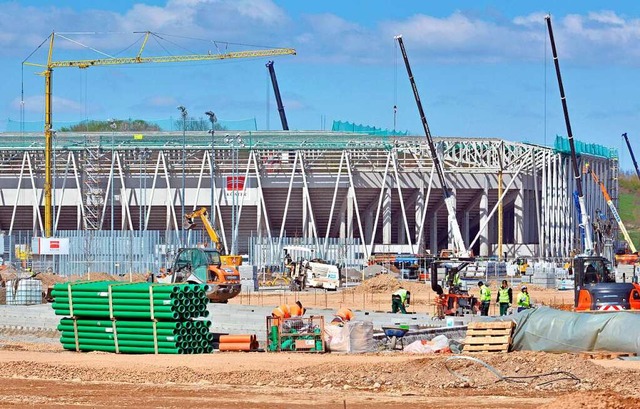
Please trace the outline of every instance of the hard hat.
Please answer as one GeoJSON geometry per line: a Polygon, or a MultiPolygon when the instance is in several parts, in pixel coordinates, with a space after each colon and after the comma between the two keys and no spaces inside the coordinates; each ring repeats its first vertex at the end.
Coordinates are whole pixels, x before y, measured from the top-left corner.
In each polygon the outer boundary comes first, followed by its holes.
{"type": "Polygon", "coordinates": [[[528,288],[526,286],[522,286],[521,288],[522,290],[526,290],[528,288]]]}

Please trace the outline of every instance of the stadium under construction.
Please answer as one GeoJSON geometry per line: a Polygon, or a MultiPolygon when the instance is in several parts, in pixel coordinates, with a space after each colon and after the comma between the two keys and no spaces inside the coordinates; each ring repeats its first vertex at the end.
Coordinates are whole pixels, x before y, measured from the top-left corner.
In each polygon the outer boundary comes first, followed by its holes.
{"type": "MultiPolygon", "coordinates": [[[[185,231],[182,224],[185,212],[206,206],[228,252],[248,255],[256,265],[278,262],[285,244],[300,244],[312,248],[318,256],[341,264],[363,265],[371,254],[383,252],[432,253],[451,247],[451,235],[442,189],[436,177],[428,144],[424,136],[388,137],[339,132],[301,131],[210,133],[202,132],[154,132],[57,133],[53,139],[53,237],[72,237],[70,252],[84,258],[84,270],[115,268],[117,258],[129,252],[131,269],[154,269],[164,264],[175,247],[203,242],[202,231],[185,231]]],[[[572,250],[580,247],[581,236],[573,194],[575,187],[566,140],[558,137],[554,148],[497,139],[444,137],[435,139],[448,181],[453,189],[457,217],[465,244],[478,256],[506,255],[509,259],[519,256],[558,260],[569,256],[572,250]]],[[[5,260],[17,257],[16,245],[30,245],[33,237],[43,237],[45,163],[43,134],[4,134],[0,139],[0,220],[5,260]]],[[[618,194],[618,153],[599,146],[580,146],[578,154],[582,166],[588,164],[600,176],[616,205],[618,194]]],[[[585,177],[584,188],[589,213],[594,222],[607,215],[607,205],[597,185],[585,177]]]]}

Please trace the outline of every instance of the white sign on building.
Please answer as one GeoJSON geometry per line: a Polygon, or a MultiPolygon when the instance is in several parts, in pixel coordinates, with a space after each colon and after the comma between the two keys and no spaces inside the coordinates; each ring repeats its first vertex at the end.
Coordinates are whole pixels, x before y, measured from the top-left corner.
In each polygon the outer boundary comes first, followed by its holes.
{"type": "Polygon", "coordinates": [[[69,238],[53,238],[33,237],[32,240],[32,250],[31,248],[33,254],[50,255],[59,255],[57,254],[65,255],[69,255],[69,238]]]}

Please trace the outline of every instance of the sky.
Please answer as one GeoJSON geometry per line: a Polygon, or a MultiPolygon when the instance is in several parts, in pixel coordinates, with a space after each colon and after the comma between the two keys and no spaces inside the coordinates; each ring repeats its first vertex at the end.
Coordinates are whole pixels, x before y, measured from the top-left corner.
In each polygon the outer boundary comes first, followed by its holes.
{"type": "MultiPolygon", "coordinates": [[[[439,137],[487,137],[552,146],[556,135],[567,135],[544,17],[551,14],[573,134],[580,141],[601,144],[619,151],[621,169],[631,172],[633,165],[621,134],[627,132],[636,153],[640,156],[639,92],[640,88],[640,2],[629,0],[563,2],[553,1],[429,1],[335,0],[313,1],[287,0],[153,0],[131,1],[24,0],[0,3],[0,72],[5,83],[0,89],[0,131],[5,129],[6,120],[42,121],[44,116],[44,80],[40,69],[22,63],[46,63],[49,35],[55,31],[53,61],[136,56],[144,31],[155,32],[145,47],[145,56],[197,54],[285,47],[296,48],[297,55],[273,58],[290,128],[298,130],[330,129],[333,119],[406,131],[414,135],[424,135],[404,63],[393,36],[402,35],[432,135],[439,137]]],[[[204,111],[214,111],[220,120],[255,119],[259,129],[281,129],[265,59],[236,59],[210,62],[122,65],[103,67],[54,69],[53,79],[53,122],[71,121],[137,118],[149,120],[180,117],[176,107],[182,104],[194,118],[204,117],[204,111]]]]}

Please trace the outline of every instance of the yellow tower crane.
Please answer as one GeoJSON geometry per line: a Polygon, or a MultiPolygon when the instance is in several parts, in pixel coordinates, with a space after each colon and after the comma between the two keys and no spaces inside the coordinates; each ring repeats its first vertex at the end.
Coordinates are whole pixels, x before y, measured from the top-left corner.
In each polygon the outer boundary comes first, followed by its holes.
{"type": "Polygon", "coordinates": [[[71,61],[53,61],[53,52],[55,32],[52,32],[48,38],[49,44],[47,63],[43,64],[24,62],[23,65],[42,67],[46,70],[41,73],[45,79],[45,120],[44,125],[45,147],[45,180],[44,184],[45,214],[44,233],[45,237],[51,237],[52,233],[52,168],[51,164],[52,152],[52,74],[54,68],[75,67],[83,69],[95,66],[107,66],[129,64],[205,61],[228,59],[268,57],[283,55],[296,55],[295,49],[289,48],[280,48],[208,54],[200,54],[165,56],[141,56],[152,32],[147,31],[137,55],[133,57],[125,57],[81,60],[71,61]]]}

